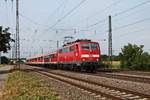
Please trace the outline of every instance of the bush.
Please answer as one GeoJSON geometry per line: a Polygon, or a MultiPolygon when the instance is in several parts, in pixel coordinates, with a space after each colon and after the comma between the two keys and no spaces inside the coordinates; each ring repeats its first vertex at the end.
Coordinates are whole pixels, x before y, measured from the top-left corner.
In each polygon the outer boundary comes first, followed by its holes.
{"type": "Polygon", "coordinates": [[[140,46],[129,44],[126,46],[125,45],[123,49],[122,47],[122,52],[118,55],[120,55],[121,63],[121,68],[127,69],[138,70],[148,70],[150,69],[149,65],[149,61],[150,57],[148,53],[143,51],[143,47],[145,46],[142,45],[140,46]]]}
{"type": "Polygon", "coordinates": [[[7,57],[3,56],[1,58],[1,64],[8,64],[10,61],[7,57]]]}

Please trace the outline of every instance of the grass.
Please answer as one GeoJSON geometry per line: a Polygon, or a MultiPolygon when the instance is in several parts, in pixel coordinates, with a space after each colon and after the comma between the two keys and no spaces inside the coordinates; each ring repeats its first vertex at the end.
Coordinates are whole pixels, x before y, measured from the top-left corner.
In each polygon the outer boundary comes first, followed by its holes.
{"type": "Polygon", "coordinates": [[[0,67],[4,67],[5,65],[0,64],[0,67]]]}
{"type": "Polygon", "coordinates": [[[15,71],[11,73],[10,73],[7,80],[6,80],[4,89],[3,90],[1,94],[0,100],[58,100],[58,97],[57,97],[55,92],[52,90],[50,85],[43,79],[41,79],[26,72],[20,71],[15,71]]]}
{"type": "MultiPolygon", "coordinates": [[[[112,61],[112,68],[115,69],[120,69],[120,61],[112,61]]],[[[108,65],[109,62],[105,61],[102,62],[107,65],[108,65]]]]}
{"type": "Polygon", "coordinates": [[[112,61],[112,68],[116,69],[120,69],[120,61],[112,61]]]}

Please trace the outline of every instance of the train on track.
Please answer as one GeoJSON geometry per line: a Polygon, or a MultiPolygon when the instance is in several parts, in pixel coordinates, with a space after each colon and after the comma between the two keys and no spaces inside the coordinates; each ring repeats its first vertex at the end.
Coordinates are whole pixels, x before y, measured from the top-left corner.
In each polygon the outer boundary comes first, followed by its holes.
{"type": "Polygon", "coordinates": [[[94,42],[90,40],[85,39],[81,39],[79,40],[78,40],[64,44],[61,48],[58,49],[54,52],[47,54],[43,54],[28,58],[27,57],[26,64],[30,65],[41,66],[43,66],[52,68],[65,69],[74,70],[78,71],[95,72],[96,70],[96,69],[99,65],[100,60],[100,56],[101,52],[100,51],[100,47],[98,42],[94,42]]]}

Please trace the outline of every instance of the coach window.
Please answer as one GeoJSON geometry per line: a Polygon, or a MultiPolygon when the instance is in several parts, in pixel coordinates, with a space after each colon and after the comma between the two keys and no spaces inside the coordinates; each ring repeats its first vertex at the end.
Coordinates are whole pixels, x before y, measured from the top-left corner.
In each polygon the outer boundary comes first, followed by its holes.
{"type": "Polygon", "coordinates": [[[52,54],[48,57],[53,58],[53,54],[52,54]]]}
{"type": "Polygon", "coordinates": [[[62,49],[61,50],[60,48],[59,53],[62,53],[62,49]]]}
{"type": "Polygon", "coordinates": [[[70,50],[68,46],[67,48],[64,49],[66,49],[65,52],[69,52],[70,50]]]}
{"type": "Polygon", "coordinates": [[[51,58],[54,58],[54,54],[53,55],[52,53],[51,58]]]}
{"type": "Polygon", "coordinates": [[[50,59],[53,57],[50,55],[47,57],[50,59]]]}
{"type": "Polygon", "coordinates": [[[56,54],[52,54],[51,57],[52,58],[56,58],[56,54]]]}
{"type": "Polygon", "coordinates": [[[66,51],[65,47],[64,49],[63,47],[62,52],[65,53],[66,51]]]}
{"type": "Polygon", "coordinates": [[[74,46],[71,46],[70,49],[70,51],[74,51],[75,50],[74,46]]]}
{"type": "Polygon", "coordinates": [[[64,53],[69,52],[69,48],[63,48],[62,51],[64,53]]]}
{"type": "Polygon", "coordinates": [[[65,51],[63,47],[62,49],[62,53],[66,52],[65,51]]]}
{"type": "Polygon", "coordinates": [[[64,52],[67,52],[67,48],[64,48],[64,52]]]}
{"type": "Polygon", "coordinates": [[[56,54],[54,54],[54,58],[56,58],[56,54]]]}
{"type": "Polygon", "coordinates": [[[45,60],[49,60],[49,56],[45,56],[44,59],[45,60]]]}

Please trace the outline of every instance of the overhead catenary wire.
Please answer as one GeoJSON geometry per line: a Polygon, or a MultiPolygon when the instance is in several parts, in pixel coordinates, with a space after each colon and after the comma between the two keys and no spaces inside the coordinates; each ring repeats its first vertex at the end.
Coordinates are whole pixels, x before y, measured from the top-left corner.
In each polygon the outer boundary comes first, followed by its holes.
{"type": "Polygon", "coordinates": [[[140,29],[133,31],[124,33],[120,32],[122,33],[118,35],[118,34],[115,36],[120,37],[128,36],[125,34],[134,33],[142,32],[148,29],[142,28],[144,29],[140,29]]]}
{"type": "MultiPolygon", "coordinates": [[[[43,21],[43,23],[41,24],[46,25],[46,27],[49,27],[48,23],[51,20],[49,18],[55,15],[55,13],[58,13],[60,8],[61,9],[66,3],[67,0],[64,0],[63,2],[60,3],[60,4],[58,4],[58,6],[52,12],[49,13],[48,17],[43,21]]],[[[39,36],[40,34],[43,33],[45,29],[45,26],[43,27],[39,25],[39,26],[37,26],[37,29],[41,29],[41,33],[40,30],[39,31],[38,33],[40,33],[39,35],[36,36],[39,36]],[[41,29],[41,27],[43,28],[41,29]],[[42,31],[43,30],[43,31],[42,31]]]]}
{"type": "Polygon", "coordinates": [[[55,22],[57,23],[55,23],[46,30],[47,33],[50,29],[52,29],[60,22],[64,19],[74,11],[78,8],[86,1],[88,0],[82,0],[81,2],[74,7],[67,13],[59,19],[55,22]]]}
{"type": "MultiPolygon", "coordinates": [[[[114,17],[115,17],[123,14],[135,9],[136,8],[137,8],[148,3],[150,3],[150,0],[146,0],[148,1],[145,1],[139,4],[135,5],[135,6],[122,11],[111,16],[114,17]]],[[[88,28],[91,27],[93,27],[107,20],[105,19],[101,20],[100,20],[88,26],[88,28]]]]}
{"type": "Polygon", "coordinates": [[[136,21],[135,22],[124,25],[118,27],[113,30],[120,30],[120,29],[128,27],[136,24],[144,22],[150,20],[150,17],[140,20],[136,21]]]}
{"type": "Polygon", "coordinates": [[[8,19],[9,21],[9,16],[8,12],[9,14],[8,6],[8,2],[9,1],[5,0],[5,5],[6,9],[5,7],[6,11],[6,15],[5,20],[8,27],[9,22],[8,19]]]}
{"type": "MultiPolygon", "coordinates": [[[[66,0],[63,2],[55,9],[47,16],[50,17],[52,16],[57,12],[58,12],[59,9],[65,5],[67,0],[66,0]]],[[[45,19],[45,22],[44,23],[49,21],[49,17],[46,21],[45,19]]]]}
{"type": "Polygon", "coordinates": [[[113,17],[123,14],[135,9],[136,8],[137,8],[144,5],[148,3],[150,3],[150,0],[146,0],[148,1],[145,1],[132,7],[122,11],[111,16],[113,17]]]}
{"type": "Polygon", "coordinates": [[[94,17],[92,16],[95,16],[96,13],[96,15],[100,12],[102,14],[104,12],[108,9],[115,5],[119,4],[121,1],[122,0],[117,0],[119,1],[114,2],[106,7],[99,11],[94,14],[93,14],[85,19],[89,19],[94,17]]]}
{"type": "MultiPolygon", "coordinates": [[[[120,0],[119,0],[115,2],[106,7],[101,10],[95,13],[98,14],[100,11],[101,13],[106,11],[108,9],[115,5],[120,3],[122,1],[120,0]]],[[[85,27],[82,28],[88,28],[93,27],[97,25],[106,21],[108,19],[104,19],[100,20],[90,25],[88,25],[85,27]]],[[[86,20],[89,20],[91,17],[92,19],[95,14],[92,14],[92,15],[86,18],[86,20]]]]}
{"type": "Polygon", "coordinates": [[[64,15],[63,14],[66,8],[68,0],[66,0],[61,10],[62,10],[60,15],[64,15]]]}
{"type": "Polygon", "coordinates": [[[43,26],[47,27],[47,25],[44,25],[37,22],[28,17],[21,13],[18,14],[23,18],[24,18],[30,22],[31,23],[37,25],[43,26]]]}
{"type": "Polygon", "coordinates": [[[89,28],[97,25],[106,21],[107,19],[106,18],[101,20],[100,20],[84,28],[89,28]]]}

